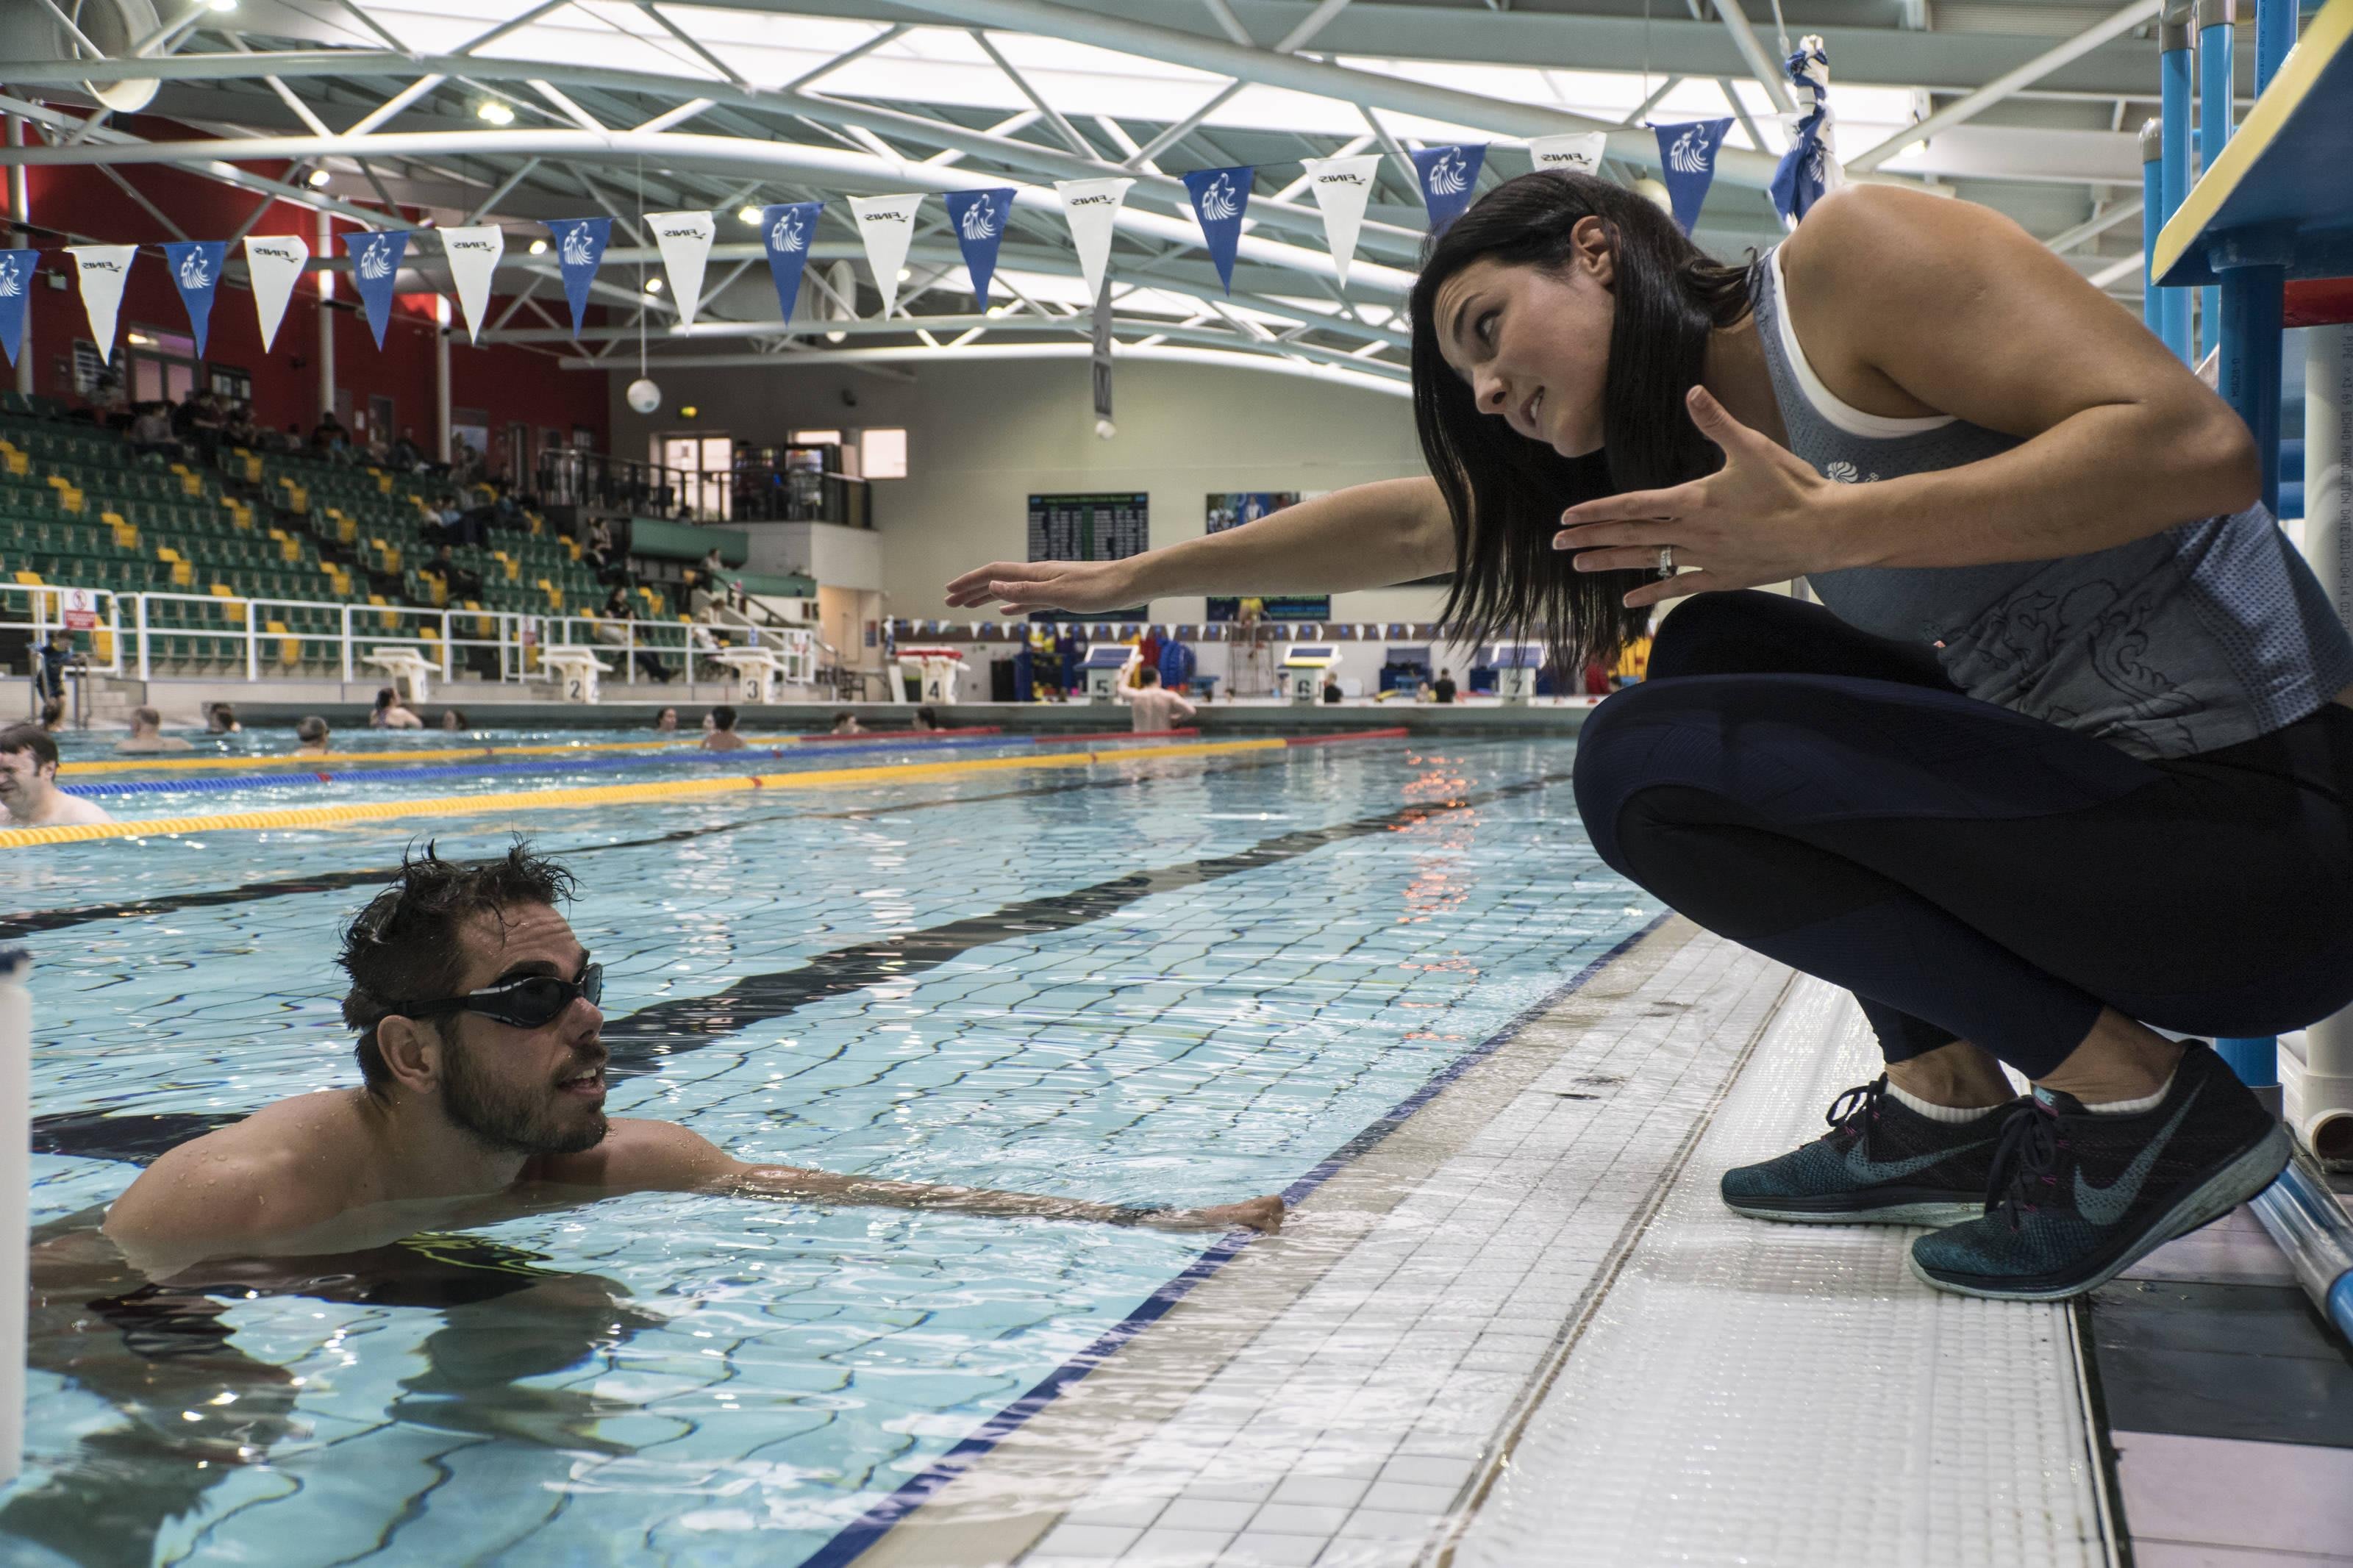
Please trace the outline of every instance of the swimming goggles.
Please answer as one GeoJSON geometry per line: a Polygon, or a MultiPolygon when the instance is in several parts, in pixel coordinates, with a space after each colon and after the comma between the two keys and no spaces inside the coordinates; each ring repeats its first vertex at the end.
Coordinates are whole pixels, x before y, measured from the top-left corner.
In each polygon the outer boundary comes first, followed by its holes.
{"type": "Polygon", "coordinates": [[[398,1016],[421,1018],[459,1012],[475,1013],[512,1026],[530,1029],[547,1026],[562,1015],[576,998],[596,1005],[601,1001],[603,971],[600,963],[589,963],[574,981],[548,975],[525,976],[455,997],[397,1004],[394,1010],[398,1016]]]}

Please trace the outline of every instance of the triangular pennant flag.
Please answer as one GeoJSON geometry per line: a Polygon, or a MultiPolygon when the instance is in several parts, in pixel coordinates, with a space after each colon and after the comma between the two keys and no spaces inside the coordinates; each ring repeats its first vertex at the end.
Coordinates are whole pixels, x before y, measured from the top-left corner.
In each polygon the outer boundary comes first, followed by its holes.
{"type": "Polygon", "coordinates": [[[249,284],[254,298],[264,353],[270,351],[289,304],[294,284],[303,271],[311,255],[307,242],[297,236],[249,237],[243,240],[249,284]]]}
{"type": "Polygon", "coordinates": [[[945,194],[945,202],[972,281],[976,310],[987,310],[991,279],[1016,193],[1009,186],[945,194]]]}
{"type": "Polygon", "coordinates": [[[11,366],[16,362],[30,299],[32,279],[39,266],[39,252],[29,249],[0,250],[0,343],[11,366]]]}
{"type": "Polygon", "coordinates": [[[1443,230],[1470,205],[1483,163],[1485,144],[1466,144],[1412,150],[1411,153],[1433,233],[1443,230]]]}
{"type": "Polygon", "coordinates": [[[923,198],[921,194],[849,198],[877,287],[881,296],[881,316],[888,317],[896,305],[900,276],[910,247],[915,213],[923,198]]]}
{"type": "Polygon", "coordinates": [[[1338,284],[1345,287],[1361,225],[1381,160],[1381,154],[1304,160],[1310,184],[1321,213],[1338,284]]]}
{"type": "Polygon", "coordinates": [[[1089,298],[1101,297],[1115,222],[1127,190],[1135,183],[1132,178],[1115,176],[1056,182],[1089,298]]]}
{"type": "Polygon", "coordinates": [[[377,348],[383,347],[396,278],[409,237],[407,230],[350,233],[342,237],[347,257],[351,258],[355,288],[360,295],[377,348]]]}
{"type": "Polygon", "coordinates": [[[499,226],[449,226],[438,230],[451,275],[453,287],[469,329],[470,342],[476,342],[489,305],[494,271],[503,254],[503,231],[499,226]]]}
{"type": "Polygon", "coordinates": [[[1659,145],[1662,176],[1670,195],[1672,214],[1679,226],[1688,233],[1694,224],[1713,178],[1716,153],[1734,121],[1729,118],[1652,126],[1659,145]]]}
{"type": "Polygon", "coordinates": [[[1559,170],[1598,175],[1607,146],[1607,133],[1597,132],[1533,138],[1528,144],[1533,164],[1538,170],[1559,170]]]}
{"type": "Polygon", "coordinates": [[[554,238],[562,280],[571,310],[573,331],[576,334],[582,330],[590,287],[608,241],[611,221],[610,216],[549,220],[544,225],[554,238]]]}
{"type": "Polygon", "coordinates": [[[1797,124],[1795,140],[1780,161],[1768,190],[1786,223],[1794,227],[1818,200],[1844,184],[1843,173],[1835,153],[1834,119],[1828,101],[1829,60],[1821,37],[1808,34],[1785,63],[1799,100],[1806,112],[1797,124]]]}
{"type": "Polygon", "coordinates": [[[127,246],[79,246],[66,247],[76,262],[80,293],[91,330],[105,362],[111,363],[120,303],[136,247],[127,246]]]}
{"type": "Polygon", "coordinates": [[[209,315],[217,292],[227,246],[226,241],[177,241],[164,245],[168,266],[190,321],[196,355],[205,355],[208,338],[209,315]]]}
{"type": "Polygon", "coordinates": [[[815,201],[791,204],[772,204],[763,208],[761,221],[763,242],[769,262],[784,320],[788,323],[793,318],[804,270],[809,258],[823,203],[815,201]]]}
{"type": "Polygon", "coordinates": [[[712,212],[659,212],[647,215],[645,220],[654,233],[681,324],[691,327],[700,302],[709,252],[715,237],[716,223],[712,212]]]}
{"type": "Polygon", "coordinates": [[[1249,165],[1194,171],[1183,176],[1208,248],[1226,292],[1230,295],[1231,272],[1254,173],[1249,165]]]}

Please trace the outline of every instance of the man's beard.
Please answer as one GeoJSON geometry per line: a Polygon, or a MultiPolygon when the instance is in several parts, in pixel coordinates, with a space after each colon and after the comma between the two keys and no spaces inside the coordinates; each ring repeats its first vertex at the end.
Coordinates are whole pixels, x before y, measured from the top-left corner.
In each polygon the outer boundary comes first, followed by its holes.
{"type": "Polygon", "coordinates": [[[444,1053],[441,1105],[445,1115],[456,1126],[493,1150],[533,1156],[573,1154],[592,1148],[605,1138],[608,1123],[600,1107],[577,1122],[564,1113],[566,1096],[551,1086],[522,1089],[497,1083],[475,1070],[472,1050],[451,1042],[444,1053]]]}

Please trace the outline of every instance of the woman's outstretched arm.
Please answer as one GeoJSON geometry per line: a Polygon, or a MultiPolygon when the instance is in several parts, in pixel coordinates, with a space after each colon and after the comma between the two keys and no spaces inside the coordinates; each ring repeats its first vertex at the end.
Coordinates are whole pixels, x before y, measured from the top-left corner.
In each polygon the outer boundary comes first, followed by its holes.
{"type": "Polygon", "coordinates": [[[1450,517],[1434,479],[1423,478],[1370,482],[1316,497],[1242,526],[1117,561],[1102,563],[992,563],[964,574],[947,584],[946,602],[951,608],[999,605],[1008,615],[1049,608],[1090,614],[1145,604],[1157,598],[1202,595],[1271,595],[1338,592],[1391,585],[1454,570],[1455,547],[1450,517]]]}

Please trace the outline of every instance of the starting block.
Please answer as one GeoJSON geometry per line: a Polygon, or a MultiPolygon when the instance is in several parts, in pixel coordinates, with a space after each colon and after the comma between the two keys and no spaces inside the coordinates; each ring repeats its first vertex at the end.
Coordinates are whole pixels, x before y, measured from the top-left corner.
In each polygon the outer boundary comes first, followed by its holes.
{"type": "Polygon", "coordinates": [[[955,691],[957,678],[966,662],[960,651],[945,647],[901,647],[895,654],[901,678],[900,689],[907,679],[917,680],[921,701],[927,704],[951,704],[956,701],[955,691]]]}
{"type": "Polygon", "coordinates": [[[593,704],[599,700],[599,675],[615,668],[601,661],[593,648],[582,646],[555,646],[541,649],[541,664],[553,675],[561,700],[568,702],[593,704]]]}
{"type": "Polygon", "coordinates": [[[748,705],[772,704],[778,700],[785,670],[785,661],[776,649],[761,646],[723,648],[709,656],[713,661],[728,667],[733,673],[736,701],[748,705]]]}
{"type": "Polygon", "coordinates": [[[1126,679],[1126,672],[1136,661],[1137,650],[1134,646],[1124,644],[1092,645],[1080,667],[1084,677],[1089,703],[1107,703],[1115,701],[1118,689],[1126,679]]]}
{"type": "Polygon", "coordinates": [[[1545,661],[1546,650],[1543,645],[1529,643],[1503,643],[1490,648],[1488,663],[1497,673],[1497,691],[1500,701],[1505,705],[1526,705],[1534,695],[1536,677],[1545,661]]]}
{"type": "Polygon", "coordinates": [[[388,646],[371,649],[364,657],[364,662],[385,670],[387,679],[406,703],[417,703],[427,700],[429,679],[438,667],[415,647],[388,646]]]}
{"type": "Polygon", "coordinates": [[[1339,662],[1338,651],[1333,645],[1290,645],[1280,665],[1286,694],[1292,704],[1313,704],[1318,700],[1322,675],[1339,662]]]}

